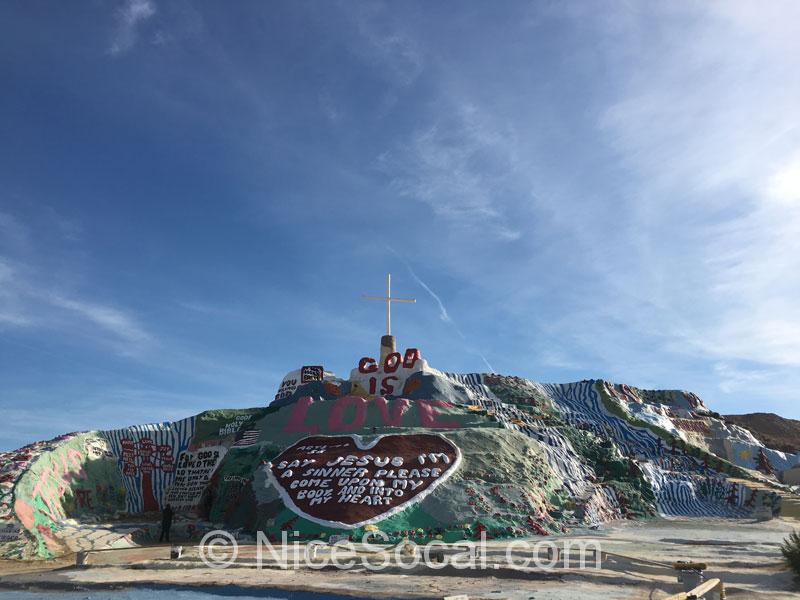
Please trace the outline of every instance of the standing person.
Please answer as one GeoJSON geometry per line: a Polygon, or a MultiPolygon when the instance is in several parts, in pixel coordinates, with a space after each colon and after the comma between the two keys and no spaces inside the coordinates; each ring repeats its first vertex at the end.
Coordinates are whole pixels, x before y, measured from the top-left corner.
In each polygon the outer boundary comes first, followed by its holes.
{"type": "Polygon", "coordinates": [[[159,543],[163,541],[166,536],[166,542],[170,542],[169,535],[170,529],[174,512],[171,505],[167,504],[163,510],[162,515],[161,534],[159,539],[159,543]]]}

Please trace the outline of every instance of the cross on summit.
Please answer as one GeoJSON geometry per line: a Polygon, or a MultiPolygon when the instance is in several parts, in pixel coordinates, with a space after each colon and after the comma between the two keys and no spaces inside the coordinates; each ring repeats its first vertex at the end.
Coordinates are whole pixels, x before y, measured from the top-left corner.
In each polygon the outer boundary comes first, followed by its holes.
{"type": "Polygon", "coordinates": [[[386,335],[391,337],[391,302],[398,302],[415,303],[417,299],[411,298],[399,298],[391,296],[391,274],[387,274],[387,281],[386,296],[384,297],[362,295],[363,299],[372,300],[386,301],[386,335]]]}
{"type": "Polygon", "coordinates": [[[391,303],[396,302],[415,303],[417,299],[411,298],[399,298],[391,296],[391,274],[387,274],[386,293],[385,297],[361,295],[366,300],[386,301],[386,333],[381,339],[381,346],[380,351],[381,361],[384,361],[386,355],[395,351],[396,345],[395,338],[391,333],[391,303]]]}

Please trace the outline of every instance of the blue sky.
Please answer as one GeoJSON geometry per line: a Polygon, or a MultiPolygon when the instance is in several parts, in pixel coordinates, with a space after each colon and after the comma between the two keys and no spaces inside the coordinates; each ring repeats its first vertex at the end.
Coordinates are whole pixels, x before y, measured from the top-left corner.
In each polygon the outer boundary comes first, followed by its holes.
{"type": "Polygon", "coordinates": [[[416,345],[437,369],[468,372],[492,370],[548,382],[600,377],[644,387],[692,389],[721,413],[772,411],[800,419],[800,40],[798,3],[474,2],[125,2],[8,2],[0,4],[0,403],[4,424],[0,444],[5,449],[68,431],[178,418],[211,408],[267,405],[284,373],[303,364],[321,364],[345,377],[361,356],[376,354],[384,307],[360,300],[361,293],[380,294],[390,271],[397,295],[418,297],[417,305],[399,305],[392,316],[400,348],[416,345]]]}

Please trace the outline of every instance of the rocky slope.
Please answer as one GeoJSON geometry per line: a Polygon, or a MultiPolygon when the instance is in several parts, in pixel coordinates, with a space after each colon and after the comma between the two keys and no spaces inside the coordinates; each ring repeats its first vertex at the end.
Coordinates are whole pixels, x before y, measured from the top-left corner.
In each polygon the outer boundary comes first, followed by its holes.
{"type": "Polygon", "coordinates": [[[725,421],[746,429],[765,446],[789,453],[800,453],[800,420],[788,419],[772,413],[749,413],[738,415],[727,415],[723,417],[725,421]]]}

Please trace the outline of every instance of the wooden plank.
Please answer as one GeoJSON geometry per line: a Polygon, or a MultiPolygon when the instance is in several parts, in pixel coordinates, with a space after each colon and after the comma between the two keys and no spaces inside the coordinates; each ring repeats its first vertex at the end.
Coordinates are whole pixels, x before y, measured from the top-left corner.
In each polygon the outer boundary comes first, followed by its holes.
{"type": "Polygon", "coordinates": [[[720,580],[717,578],[713,578],[708,580],[687,593],[687,596],[691,598],[693,596],[697,597],[702,596],[709,592],[714,590],[720,583],[720,580]]]}
{"type": "Polygon", "coordinates": [[[689,600],[689,599],[701,597],[707,593],[714,590],[720,584],[720,580],[717,578],[712,578],[696,587],[688,592],[683,592],[668,597],[664,600],[689,600]]]}

